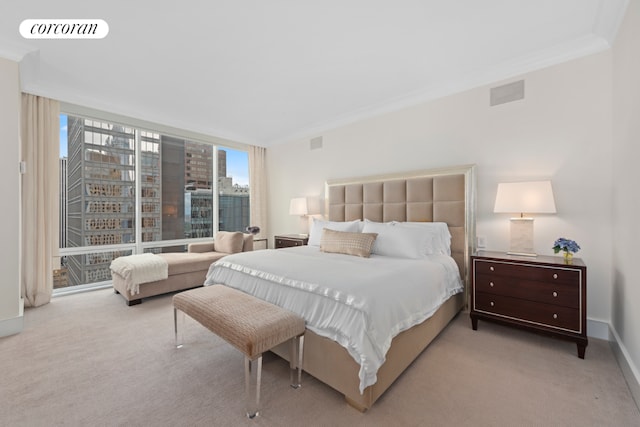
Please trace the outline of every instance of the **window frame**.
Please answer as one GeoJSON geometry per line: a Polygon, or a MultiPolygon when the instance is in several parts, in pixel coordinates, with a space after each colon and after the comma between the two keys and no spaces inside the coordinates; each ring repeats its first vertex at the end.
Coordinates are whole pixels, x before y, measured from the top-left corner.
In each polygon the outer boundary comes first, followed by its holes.
{"type": "MultiPolygon", "coordinates": [[[[218,149],[225,148],[249,153],[249,145],[232,140],[208,135],[134,118],[68,103],[60,102],[60,115],[74,116],[82,119],[97,120],[132,127],[135,134],[135,225],[135,242],[109,245],[81,246],[66,248],[58,248],[60,257],[117,251],[129,251],[133,254],[142,254],[147,249],[177,246],[185,246],[191,243],[211,241],[219,230],[218,163],[218,149]],[[142,152],[141,133],[145,131],[196,143],[209,145],[213,146],[212,169],[212,201],[215,207],[212,211],[213,237],[186,238],[146,242],[142,242],[142,182],[141,178],[142,172],[142,152]]],[[[53,289],[53,296],[109,287],[113,284],[111,280],[102,281],[53,289]]],[[[250,164],[248,170],[250,175],[250,164]]]]}

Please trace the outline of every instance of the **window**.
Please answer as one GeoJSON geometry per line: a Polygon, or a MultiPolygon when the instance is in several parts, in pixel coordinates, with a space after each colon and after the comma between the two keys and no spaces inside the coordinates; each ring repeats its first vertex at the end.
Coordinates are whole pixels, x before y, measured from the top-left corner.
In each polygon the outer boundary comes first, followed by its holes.
{"type": "Polygon", "coordinates": [[[219,230],[224,231],[244,231],[249,224],[249,206],[248,153],[224,148],[218,149],[218,206],[219,230]]]}
{"type": "Polygon", "coordinates": [[[203,142],[164,134],[158,131],[139,128],[97,119],[61,114],[60,119],[60,236],[61,268],[54,273],[54,289],[108,284],[111,279],[109,265],[114,257],[136,253],[185,251],[189,241],[211,239],[217,230],[243,231],[249,223],[248,153],[203,142]]]}

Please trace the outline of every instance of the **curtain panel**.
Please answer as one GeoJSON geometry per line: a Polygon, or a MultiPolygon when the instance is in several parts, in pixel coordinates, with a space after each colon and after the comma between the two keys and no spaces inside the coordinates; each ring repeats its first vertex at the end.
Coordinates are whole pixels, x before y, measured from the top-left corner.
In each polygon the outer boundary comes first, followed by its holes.
{"type": "Polygon", "coordinates": [[[260,227],[260,232],[257,236],[264,238],[268,237],[267,224],[267,185],[266,162],[266,148],[255,146],[249,146],[249,177],[250,199],[250,225],[260,227]]]}
{"type": "Polygon", "coordinates": [[[26,172],[22,175],[21,202],[21,289],[26,307],[35,307],[43,305],[50,301],[53,289],[53,279],[54,257],[58,260],[59,248],[59,140],[60,127],[59,120],[60,109],[57,101],[29,94],[22,94],[21,129],[21,141],[22,159],[26,165],[26,172]]]}

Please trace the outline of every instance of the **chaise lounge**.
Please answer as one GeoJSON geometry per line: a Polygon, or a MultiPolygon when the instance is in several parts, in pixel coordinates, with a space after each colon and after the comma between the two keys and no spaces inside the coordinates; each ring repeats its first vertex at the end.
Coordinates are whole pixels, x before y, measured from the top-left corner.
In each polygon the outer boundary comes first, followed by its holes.
{"type": "Polygon", "coordinates": [[[113,264],[111,269],[114,291],[124,297],[128,306],[140,304],[144,298],[192,288],[202,286],[204,282],[209,267],[212,263],[229,254],[253,250],[253,235],[239,232],[229,232],[221,231],[216,234],[215,240],[211,242],[192,243],[188,245],[188,251],[183,253],[162,253],[157,255],[167,262],[168,274],[166,279],[151,281],[137,285],[138,293],[132,291],[131,276],[121,271],[114,271],[113,264]]]}

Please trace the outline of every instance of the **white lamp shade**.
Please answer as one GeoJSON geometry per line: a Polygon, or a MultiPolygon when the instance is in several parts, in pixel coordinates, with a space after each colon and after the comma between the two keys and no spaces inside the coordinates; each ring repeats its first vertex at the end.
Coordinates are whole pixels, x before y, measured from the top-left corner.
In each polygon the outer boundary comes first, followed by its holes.
{"type": "Polygon", "coordinates": [[[293,198],[290,202],[290,207],[289,211],[290,215],[294,215],[303,216],[308,214],[307,202],[307,198],[293,198]]]}
{"type": "Polygon", "coordinates": [[[556,213],[556,210],[552,188],[550,181],[535,181],[533,182],[499,183],[498,186],[494,209],[494,213],[556,213]]]}

